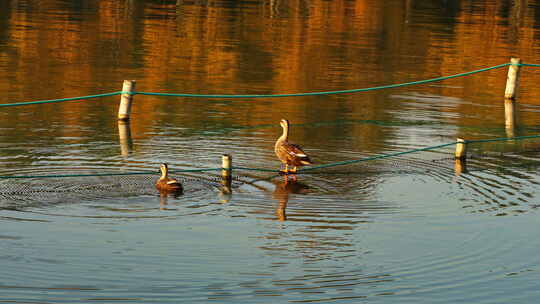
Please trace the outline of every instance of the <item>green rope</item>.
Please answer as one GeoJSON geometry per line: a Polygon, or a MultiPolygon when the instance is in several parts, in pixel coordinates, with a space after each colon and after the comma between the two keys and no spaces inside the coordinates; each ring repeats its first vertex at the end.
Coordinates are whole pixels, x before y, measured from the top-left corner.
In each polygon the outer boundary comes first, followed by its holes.
{"type": "MultiPolygon", "coordinates": [[[[169,97],[181,97],[204,98],[267,98],[290,97],[313,96],[354,93],[402,87],[440,81],[460,77],[466,76],[499,68],[512,65],[511,62],[467,72],[446,76],[423,80],[404,83],[379,86],[367,88],[343,90],[301,93],[279,94],[199,94],[177,93],[136,92],[124,92],[122,91],[77,97],[45,100],[26,102],[21,102],[6,104],[0,104],[0,107],[6,107],[32,105],[82,100],[101,97],[105,97],[123,94],[156,96],[169,97]]],[[[522,63],[516,65],[531,67],[540,67],[540,64],[528,64],[522,63]]]]}
{"type": "MultiPolygon", "coordinates": [[[[388,154],[384,154],[352,160],[337,162],[304,168],[297,171],[302,172],[313,170],[345,165],[362,162],[399,156],[417,152],[433,150],[457,144],[457,142],[452,142],[443,144],[388,154]]],[[[7,176],[0,176],[0,179],[16,179],[39,178],[53,178],[76,177],[88,177],[134,175],[142,175],[157,174],[157,171],[144,171],[140,172],[110,173],[86,174],[69,174],[47,175],[40,175],[32,176],[28,175],[24,176],[11,175],[7,176]]],[[[520,140],[540,138],[540,135],[530,135],[507,138],[502,138],[475,140],[466,140],[465,143],[479,143],[505,141],[520,140]]],[[[176,170],[170,173],[200,172],[217,171],[222,170],[221,168],[204,168],[200,169],[186,169],[176,170]]],[[[232,170],[241,170],[267,172],[277,172],[278,170],[273,169],[259,168],[239,167],[233,166],[232,170]]]]}
{"type": "Polygon", "coordinates": [[[148,171],[146,172],[137,172],[115,173],[107,173],[85,174],[68,174],[46,175],[16,175],[0,176],[0,179],[17,179],[38,178],[55,178],[78,177],[90,177],[113,176],[117,176],[136,175],[140,175],[157,174],[157,171],[148,171]]]}
{"type": "MultiPolygon", "coordinates": [[[[399,156],[412,153],[432,150],[449,146],[456,144],[458,142],[448,143],[439,145],[415,149],[410,150],[406,151],[380,155],[358,159],[338,162],[309,167],[297,170],[300,172],[308,171],[332,167],[345,165],[362,162],[393,157],[399,156]]],[[[523,136],[508,138],[487,139],[481,140],[466,140],[465,143],[476,143],[493,142],[502,141],[519,140],[536,138],[540,138],[540,135],[532,135],[528,136],[523,136]]],[[[233,169],[254,171],[271,172],[276,172],[276,170],[268,169],[255,168],[237,167],[233,167],[233,169]]]]}
{"type": "MultiPolygon", "coordinates": [[[[406,151],[389,154],[384,154],[360,159],[337,162],[333,163],[314,166],[309,167],[297,170],[300,172],[309,171],[319,169],[351,164],[361,162],[394,157],[417,152],[426,151],[432,150],[449,146],[456,144],[458,142],[448,143],[439,145],[415,149],[410,150],[406,151]]],[[[485,139],[483,140],[466,140],[465,143],[478,143],[491,142],[504,141],[519,140],[536,138],[540,138],[540,135],[532,135],[528,136],[523,136],[508,138],[485,139]]],[[[253,168],[239,167],[233,167],[233,169],[244,170],[258,171],[269,172],[276,172],[276,170],[268,169],[253,168]]]]}
{"type": "MultiPolygon", "coordinates": [[[[119,176],[142,175],[154,175],[159,173],[157,170],[155,171],[129,172],[121,173],[105,173],[83,174],[67,174],[45,175],[14,175],[0,176],[0,179],[18,179],[41,178],[56,178],[79,177],[92,177],[115,176],[119,176]]],[[[169,173],[173,174],[177,173],[196,172],[217,171],[222,169],[220,168],[205,168],[201,169],[187,169],[175,170],[169,173]]]]}
{"type": "Polygon", "coordinates": [[[92,95],[78,97],[66,98],[59,99],[43,100],[40,101],[22,102],[6,104],[0,104],[0,107],[23,106],[28,105],[42,104],[51,103],[63,102],[68,101],[74,101],[94,98],[105,97],[117,95],[122,94],[122,92],[110,92],[112,93],[107,93],[92,95]]]}
{"type": "Polygon", "coordinates": [[[536,138],[540,138],[540,135],[530,135],[528,136],[522,136],[507,138],[499,138],[491,139],[471,140],[465,140],[465,143],[480,143],[493,142],[504,141],[519,140],[536,138]]]}
{"type": "Polygon", "coordinates": [[[257,168],[241,167],[237,167],[233,166],[232,169],[235,170],[241,170],[252,171],[269,172],[277,172],[280,171],[275,169],[257,168]]]}
{"type": "MultiPolygon", "coordinates": [[[[423,151],[427,151],[436,149],[448,146],[455,145],[457,142],[450,143],[433,146],[422,148],[415,149],[402,152],[395,152],[397,153],[379,155],[360,159],[345,161],[338,162],[316,166],[312,166],[304,169],[299,169],[299,171],[307,171],[319,169],[344,165],[367,161],[380,159],[392,157],[423,151]]],[[[540,135],[531,135],[527,136],[521,136],[509,138],[484,139],[482,140],[466,140],[465,143],[477,143],[494,142],[503,141],[520,140],[536,138],[540,138],[540,135]]]]}
{"type": "Polygon", "coordinates": [[[344,161],[321,165],[308,167],[308,168],[301,169],[297,170],[300,172],[313,170],[332,167],[346,165],[355,163],[368,161],[393,157],[423,151],[433,150],[436,149],[448,146],[455,145],[456,141],[451,143],[448,143],[439,145],[405,151],[388,154],[384,154],[360,159],[344,161]]]}
{"type": "Polygon", "coordinates": [[[173,97],[183,97],[206,98],[268,98],[289,97],[312,96],[338,94],[343,94],[369,91],[393,88],[415,85],[455,78],[469,75],[486,71],[503,67],[510,65],[510,63],[505,63],[499,65],[463,73],[435,78],[404,83],[380,86],[367,88],[331,91],[302,93],[280,94],[249,94],[239,95],[233,94],[229,95],[225,94],[202,94],[170,93],[137,92],[135,94],[152,96],[173,97]]]}
{"type": "Polygon", "coordinates": [[[203,168],[199,169],[183,169],[171,171],[170,173],[174,174],[175,173],[195,172],[201,172],[214,171],[218,171],[223,169],[221,168],[203,168]]]}
{"type": "Polygon", "coordinates": [[[540,67],[540,64],[532,64],[520,63],[522,64],[518,64],[518,66],[533,67],[540,67]]]}

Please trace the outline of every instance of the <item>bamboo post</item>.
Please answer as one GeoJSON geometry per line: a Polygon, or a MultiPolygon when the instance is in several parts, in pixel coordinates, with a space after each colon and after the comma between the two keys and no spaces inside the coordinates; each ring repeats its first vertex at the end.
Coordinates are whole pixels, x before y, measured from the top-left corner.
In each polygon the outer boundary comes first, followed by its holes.
{"type": "Polygon", "coordinates": [[[133,102],[133,94],[132,94],[135,90],[136,80],[124,80],[123,84],[121,97],[120,104],[118,112],[118,120],[128,121],[130,119],[132,100],[133,102]]]}
{"type": "Polygon", "coordinates": [[[222,183],[223,187],[222,188],[222,192],[226,194],[230,194],[232,191],[231,187],[232,181],[232,157],[229,155],[225,154],[223,155],[222,156],[222,183]]]}
{"type": "Polygon", "coordinates": [[[126,158],[132,150],[133,144],[131,134],[131,130],[129,121],[121,120],[118,121],[119,142],[121,151],[121,155],[126,158]]]}
{"type": "Polygon", "coordinates": [[[465,140],[461,138],[457,138],[457,142],[456,146],[455,157],[457,159],[465,159],[467,150],[466,142],[465,140]]]}
{"type": "Polygon", "coordinates": [[[517,93],[517,89],[519,84],[519,80],[520,70],[521,59],[512,57],[514,58],[511,58],[511,64],[509,67],[506,86],[504,98],[507,99],[515,100],[517,93]]]}

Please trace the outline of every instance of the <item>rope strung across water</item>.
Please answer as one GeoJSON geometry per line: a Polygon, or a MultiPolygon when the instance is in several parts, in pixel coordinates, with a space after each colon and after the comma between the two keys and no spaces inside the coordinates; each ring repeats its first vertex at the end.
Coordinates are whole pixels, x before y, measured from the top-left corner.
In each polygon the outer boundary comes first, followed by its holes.
{"type": "MultiPolygon", "coordinates": [[[[433,150],[458,144],[456,142],[452,142],[443,144],[388,154],[384,154],[352,160],[331,163],[299,169],[298,172],[302,172],[345,165],[393,157],[424,151],[433,150]]],[[[112,176],[143,175],[151,175],[158,174],[158,170],[154,171],[131,172],[119,173],[108,173],[86,174],[69,174],[47,175],[32,175],[18,176],[16,175],[0,176],[0,179],[19,179],[42,178],[55,178],[78,177],[89,177],[112,176]]],[[[540,135],[529,135],[527,136],[522,136],[507,138],[484,139],[476,140],[466,140],[465,143],[480,143],[506,141],[531,139],[536,138],[540,138],[540,135]]],[[[204,172],[213,171],[219,171],[223,168],[203,168],[199,169],[187,169],[175,170],[171,173],[204,172]]],[[[261,168],[239,167],[233,166],[232,170],[240,170],[277,173],[279,171],[274,169],[261,168]]]]}
{"type": "MultiPolygon", "coordinates": [[[[346,165],[361,162],[394,157],[417,152],[433,150],[457,144],[457,142],[448,143],[439,145],[422,148],[419,148],[406,151],[380,155],[353,160],[337,162],[333,163],[320,165],[316,166],[312,166],[297,170],[300,172],[332,167],[346,165]]],[[[536,138],[540,138],[540,135],[531,135],[527,136],[523,136],[508,138],[485,139],[479,140],[465,140],[464,143],[476,143],[497,142],[501,141],[522,140],[536,138]]]]}
{"type": "Polygon", "coordinates": [[[540,135],[529,135],[527,136],[520,136],[508,138],[500,138],[490,139],[470,140],[465,140],[464,143],[478,143],[495,142],[504,141],[521,140],[537,138],[540,138],[540,135]]]}
{"type": "Polygon", "coordinates": [[[533,64],[521,63],[516,65],[519,65],[517,66],[532,67],[540,67],[540,64],[533,64]]]}
{"type": "Polygon", "coordinates": [[[140,175],[157,174],[157,171],[147,171],[145,172],[137,172],[115,173],[106,173],[84,174],[64,174],[42,175],[16,175],[0,176],[0,179],[19,179],[40,178],[56,178],[79,177],[92,177],[111,176],[115,176],[136,175],[140,175]]]}
{"type": "Polygon", "coordinates": [[[66,98],[59,99],[43,100],[40,101],[22,102],[6,104],[0,104],[0,107],[23,106],[26,105],[45,104],[50,103],[55,103],[69,101],[74,101],[90,99],[95,98],[113,96],[122,94],[122,92],[110,92],[112,93],[107,93],[92,95],[78,97],[66,98]]]}
{"type": "MultiPolygon", "coordinates": [[[[21,102],[5,104],[0,104],[0,107],[6,107],[32,105],[40,104],[55,103],[69,101],[76,101],[102,97],[106,97],[123,94],[156,96],[167,97],[179,97],[202,98],[270,98],[291,97],[314,96],[355,93],[386,89],[436,82],[449,79],[466,76],[512,65],[512,63],[505,63],[498,65],[453,75],[440,77],[429,79],[410,82],[395,84],[379,86],[367,88],[343,90],[315,92],[280,94],[199,94],[177,93],[136,92],[124,92],[120,91],[86,96],[67,98],[45,100],[26,102],[21,102]]],[[[528,64],[522,63],[515,65],[530,67],[540,67],[540,64],[528,64]]]]}
{"type": "Polygon", "coordinates": [[[344,161],[327,164],[320,165],[316,166],[312,166],[297,170],[300,172],[309,171],[319,169],[332,167],[345,165],[362,162],[373,160],[382,159],[392,157],[423,151],[427,151],[436,149],[448,146],[455,145],[456,141],[451,143],[443,144],[429,147],[413,149],[411,150],[393,153],[389,154],[385,154],[369,157],[354,160],[344,161]]]}
{"type": "Polygon", "coordinates": [[[225,94],[187,94],[165,93],[139,92],[135,92],[134,94],[155,96],[178,97],[214,98],[270,98],[291,97],[314,96],[324,95],[343,94],[362,92],[394,88],[415,85],[445,80],[474,74],[511,65],[510,63],[506,63],[490,67],[458,74],[448,76],[444,76],[430,79],[390,85],[386,85],[367,88],[344,90],[316,92],[301,93],[279,94],[249,94],[239,95],[233,94],[229,95],[225,94]]]}
{"type": "MultiPolygon", "coordinates": [[[[156,170],[157,171],[144,171],[134,172],[112,173],[106,173],[84,174],[64,174],[42,175],[14,175],[0,176],[0,179],[18,179],[41,178],[56,178],[79,177],[92,177],[115,176],[119,176],[142,175],[158,175],[160,171],[156,170]]],[[[223,169],[221,168],[202,168],[200,169],[184,169],[171,171],[172,174],[177,173],[199,172],[218,171],[223,169]]]]}

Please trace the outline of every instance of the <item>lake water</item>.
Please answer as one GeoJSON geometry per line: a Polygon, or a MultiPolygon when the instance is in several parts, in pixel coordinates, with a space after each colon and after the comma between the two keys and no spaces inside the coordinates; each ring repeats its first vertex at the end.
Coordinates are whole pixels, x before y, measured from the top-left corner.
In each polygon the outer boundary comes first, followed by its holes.
{"type": "MultiPolygon", "coordinates": [[[[130,124],[121,126],[116,120],[119,96],[59,103],[0,108],[0,302],[19,303],[534,303],[540,296],[540,240],[535,236],[539,226],[540,141],[536,139],[470,143],[466,168],[453,160],[454,146],[306,172],[293,181],[268,171],[235,170],[231,194],[223,194],[218,171],[182,172],[187,169],[219,168],[222,154],[232,154],[234,167],[280,169],[272,147],[281,131],[279,122],[283,117],[291,121],[291,140],[301,145],[318,166],[454,142],[457,137],[474,140],[536,135],[540,129],[540,68],[523,67],[514,125],[506,128],[503,98],[507,67],[468,76],[421,85],[350,94],[276,98],[184,98],[135,95],[130,124]],[[186,188],[183,196],[159,195],[153,186],[161,162],[166,162],[186,188]],[[7,179],[9,175],[44,177],[7,179]]],[[[514,55],[529,63],[540,63],[540,5],[535,1],[343,1],[303,0],[229,1],[5,0],[0,7],[0,104],[71,97],[121,91],[123,79],[137,79],[136,91],[205,94],[284,94],[364,88],[446,76],[505,63],[514,55]]]]}

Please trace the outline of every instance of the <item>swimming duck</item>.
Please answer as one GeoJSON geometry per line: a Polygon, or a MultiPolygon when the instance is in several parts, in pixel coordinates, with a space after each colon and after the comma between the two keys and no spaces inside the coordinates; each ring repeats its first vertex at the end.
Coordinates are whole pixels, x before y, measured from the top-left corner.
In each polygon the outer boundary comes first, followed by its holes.
{"type": "Polygon", "coordinates": [[[157,180],[156,184],[156,188],[161,191],[176,192],[181,192],[183,191],[183,187],[181,183],[175,179],[173,178],[168,177],[168,168],[167,164],[164,163],[160,165],[160,167],[161,177],[157,180]]]}
{"type": "Polygon", "coordinates": [[[288,142],[289,128],[289,121],[283,118],[280,122],[283,132],[281,136],[277,140],[275,144],[275,152],[280,161],[285,164],[285,170],[280,172],[287,174],[290,172],[296,173],[298,165],[299,166],[314,164],[313,163],[305,152],[298,145],[288,142]],[[289,166],[294,167],[289,171],[289,166]]]}

